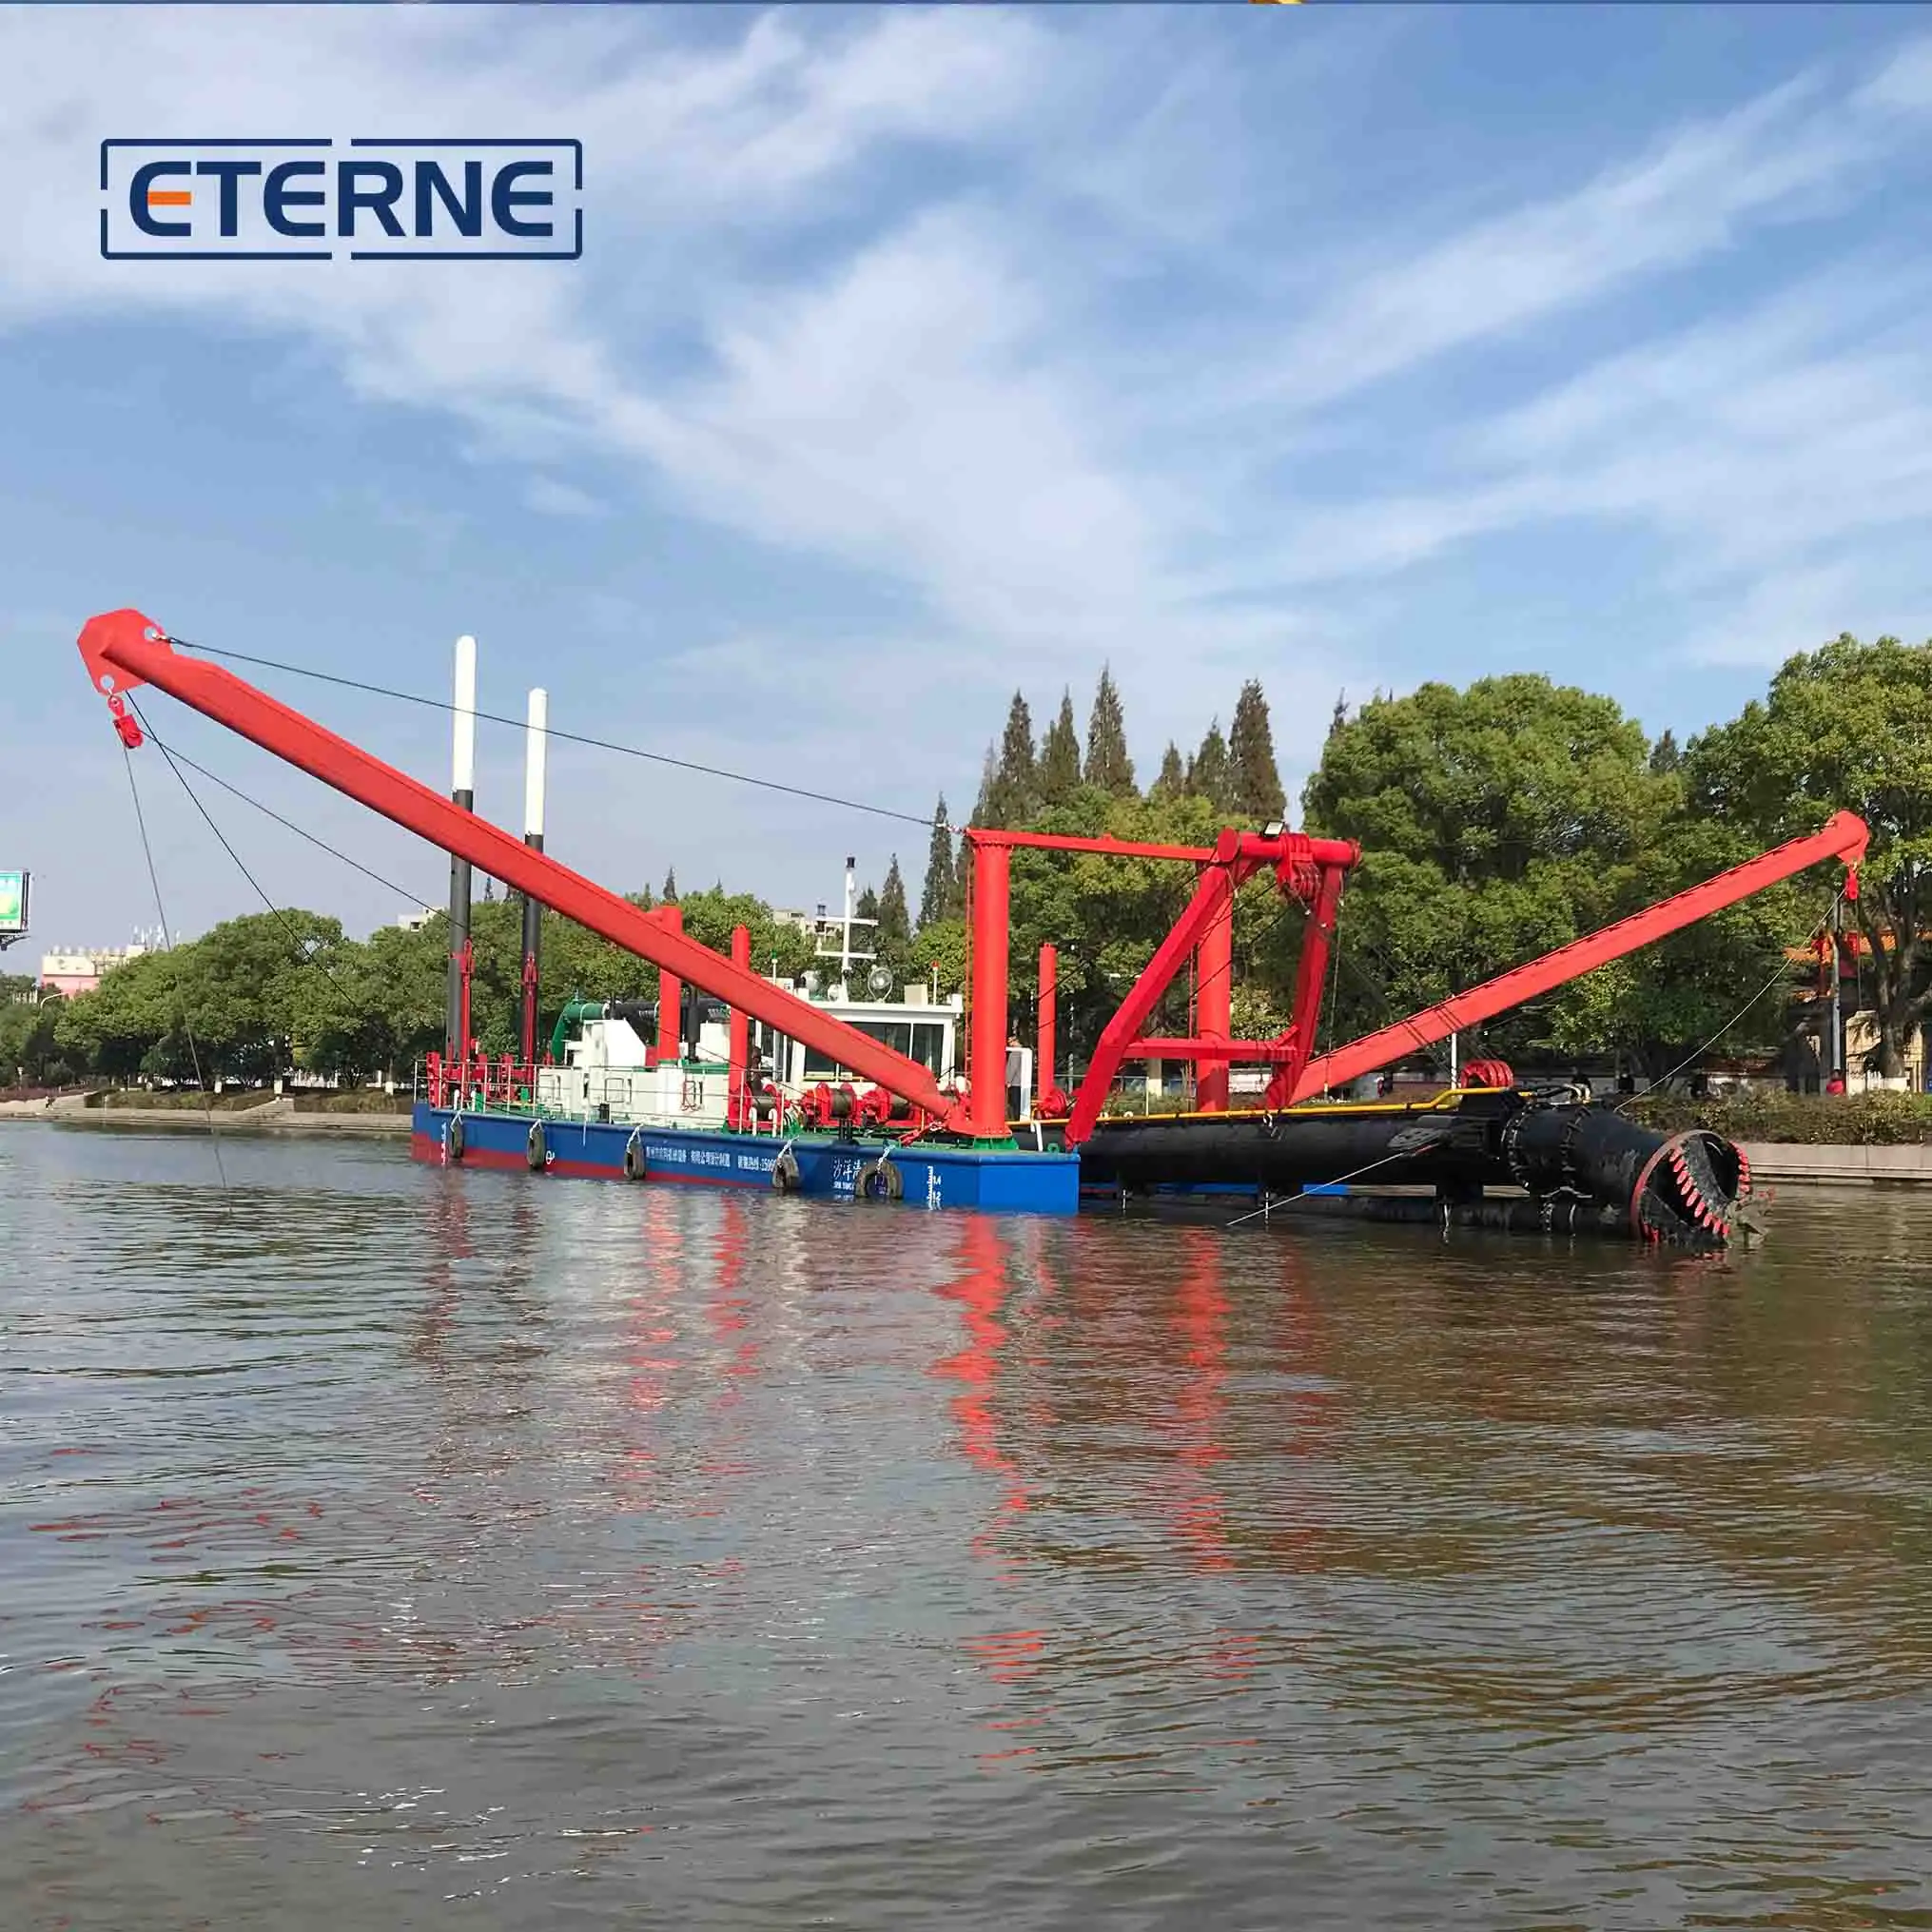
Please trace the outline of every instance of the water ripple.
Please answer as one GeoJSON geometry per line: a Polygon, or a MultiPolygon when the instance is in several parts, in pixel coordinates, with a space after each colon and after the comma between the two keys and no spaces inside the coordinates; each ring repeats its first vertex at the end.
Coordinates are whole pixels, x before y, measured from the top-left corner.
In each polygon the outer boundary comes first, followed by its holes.
{"type": "Polygon", "coordinates": [[[0,1293],[0,1879],[30,1927],[610,1922],[903,1925],[951,1913],[1004,1925],[1932,1925],[1932,1421],[1924,1405],[1932,1336],[1921,1279],[1932,1202],[1862,1197],[1860,1267],[1844,1268],[1842,1204],[1786,1192],[1770,1249],[1715,1263],[1376,1229],[1014,1222],[416,1169],[386,1147],[231,1141],[225,1198],[195,1137],[29,1127],[0,1132],[0,1239],[15,1265],[0,1293]]]}

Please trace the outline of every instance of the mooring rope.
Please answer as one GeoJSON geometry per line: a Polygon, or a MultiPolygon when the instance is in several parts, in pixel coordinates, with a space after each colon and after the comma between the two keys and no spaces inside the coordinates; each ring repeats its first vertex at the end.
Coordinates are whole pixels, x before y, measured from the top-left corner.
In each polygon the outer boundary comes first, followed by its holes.
{"type": "MultiPolygon", "coordinates": [[[[1420,1149],[1405,1148],[1384,1156],[1325,1182],[1316,1184],[1323,1188],[1334,1188],[1396,1161],[1412,1158],[1420,1149]]],[[[1239,1216],[1223,1224],[1225,1228],[1232,1228],[1277,1211],[1287,1211],[1302,1200],[1317,1198],[1304,1189],[1299,1193],[1278,1200],[1265,1200],[1261,1207],[1239,1216]]]]}

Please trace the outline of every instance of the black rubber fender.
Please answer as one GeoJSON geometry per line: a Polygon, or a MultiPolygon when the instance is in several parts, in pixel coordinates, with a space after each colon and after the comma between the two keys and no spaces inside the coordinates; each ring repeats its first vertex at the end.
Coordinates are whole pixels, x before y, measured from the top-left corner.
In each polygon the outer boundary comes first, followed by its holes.
{"type": "Polygon", "coordinates": [[[899,1166],[888,1159],[882,1158],[863,1165],[853,1178],[853,1197],[855,1200],[877,1200],[899,1201],[904,1199],[904,1175],[899,1166]]]}
{"type": "Polygon", "coordinates": [[[623,1161],[623,1171],[628,1181],[643,1181],[647,1177],[647,1163],[640,1139],[634,1133],[626,1145],[623,1161]]]}
{"type": "Polygon", "coordinates": [[[789,1147],[780,1151],[774,1161],[771,1174],[771,1185],[774,1192],[787,1195],[799,1193],[802,1189],[802,1175],[795,1156],[789,1147]]]}
{"type": "Polygon", "coordinates": [[[459,1164],[463,1158],[466,1142],[465,1132],[460,1115],[454,1115],[450,1121],[445,1130],[445,1144],[446,1160],[449,1164],[459,1164]]]}
{"type": "Polygon", "coordinates": [[[526,1158],[529,1168],[534,1172],[542,1172],[546,1169],[548,1157],[543,1123],[539,1121],[532,1121],[526,1139],[526,1158]]]}

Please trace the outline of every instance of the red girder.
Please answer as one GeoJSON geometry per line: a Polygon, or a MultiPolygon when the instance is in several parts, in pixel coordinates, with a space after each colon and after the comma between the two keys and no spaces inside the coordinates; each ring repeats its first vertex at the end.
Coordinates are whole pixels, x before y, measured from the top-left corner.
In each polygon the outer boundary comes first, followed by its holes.
{"type": "Polygon", "coordinates": [[[1239,857],[1254,861],[1256,865],[1302,860],[1317,865],[1352,866],[1359,858],[1360,848],[1353,842],[1315,837],[1298,832],[1262,833],[1225,829],[1211,848],[1146,843],[1097,837],[1040,833],[996,829],[966,828],[966,836],[977,847],[1041,849],[1126,857],[1140,857],[1204,863],[1228,863],[1239,857]]]}
{"type": "Polygon", "coordinates": [[[80,634],[80,650],[95,686],[107,696],[118,728],[134,725],[120,704],[124,694],[146,682],[419,835],[623,947],[821,1052],[959,1132],[970,1127],[965,1109],[942,1090],[929,1070],[680,932],[400,771],[217,666],[177,654],[166,634],[137,611],[125,610],[93,617],[80,634]]]}
{"type": "MultiPolygon", "coordinates": [[[[1225,1028],[1224,986],[1212,1000],[1202,999],[1202,1035],[1170,1042],[1147,1041],[1140,1031],[1188,956],[1200,949],[1202,974],[1228,972],[1232,946],[1226,944],[1234,893],[1260,869],[1271,868],[1283,892],[1313,904],[1309,944],[1325,949],[1342,877],[1360,854],[1354,843],[1291,832],[1251,833],[1228,829],[1221,832],[1201,869],[1194,896],[1100,1037],[1074,1101],[1065,1133],[1066,1145],[1077,1146],[1091,1135],[1121,1064],[1131,1057],[1152,1058],[1155,1045],[1170,1045],[1176,1050],[1159,1055],[1220,1064],[1247,1056],[1244,1044],[1206,1036],[1208,1023],[1225,1028]]],[[[1295,1024],[1278,1052],[1265,1048],[1254,1057],[1298,1064],[1314,1036],[1322,993],[1320,966],[1298,991],[1295,1024]]],[[[1213,1079],[1205,1083],[1207,1104],[1225,1106],[1225,1084],[1213,1079]]],[[[1096,842],[1041,839],[1050,849],[1090,849],[1096,842]]],[[[1193,856],[1192,849],[1177,849],[1174,855],[1193,856]]]]}
{"type": "Polygon", "coordinates": [[[1840,858],[1851,870],[1847,895],[1856,897],[1856,869],[1866,850],[1869,834],[1863,819],[1841,810],[1817,833],[1796,839],[1417,1014],[1310,1062],[1282,1095],[1270,1091],[1270,1105],[1289,1104],[1376,1070],[1675,931],[1827,859],[1840,858]]]}

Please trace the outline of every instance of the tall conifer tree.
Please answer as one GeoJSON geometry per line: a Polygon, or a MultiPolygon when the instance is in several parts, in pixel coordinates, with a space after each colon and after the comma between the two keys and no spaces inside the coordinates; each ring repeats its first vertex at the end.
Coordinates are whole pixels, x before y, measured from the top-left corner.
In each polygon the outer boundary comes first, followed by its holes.
{"type": "Polygon", "coordinates": [[[919,925],[922,928],[949,915],[955,888],[954,842],[945,797],[941,793],[936,806],[919,912],[919,925]]]}
{"type": "Polygon", "coordinates": [[[1121,797],[1135,796],[1134,770],[1127,748],[1122,707],[1108,666],[1103,666],[1090,716],[1086,745],[1085,782],[1121,797]]]}
{"type": "Polygon", "coordinates": [[[1000,800],[999,767],[994,747],[989,743],[984,755],[982,778],[978,797],[969,819],[969,825],[999,829],[1002,823],[997,814],[1000,800]]]}
{"type": "Polygon", "coordinates": [[[985,822],[998,828],[1017,828],[1032,815],[1039,800],[1039,775],[1030,712],[1023,693],[1015,691],[986,801],[990,815],[985,822]]]}
{"type": "Polygon", "coordinates": [[[878,898],[878,938],[882,948],[901,946],[910,938],[910,925],[907,895],[897,852],[891,855],[890,864],[878,898]]]}
{"type": "Polygon", "coordinates": [[[1281,819],[1285,809],[1285,795],[1275,756],[1268,706],[1259,680],[1250,678],[1242,687],[1235,712],[1228,748],[1231,767],[1230,805],[1238,814],[1264,823],[1281,819]]]}
{"type": "Polygon", "coordinates": [[[1231,769],[1227,745],[1217,717],[1211,724],[1187,771],[1187,789],[1190,793],[1208,799],[1221,811],[1231,810],[1231,769]]]}
{"type": "Polygon", "coordinates": [[[1038,770],[1038,788],[1042,801],[1050,807],[1067,802],[1081,783],[1081,745],[1069,691],[1064,689],[1061,708],[1044,741],[1038,770]]]}

